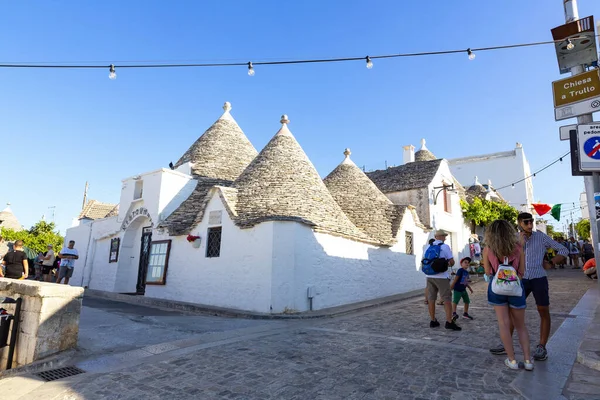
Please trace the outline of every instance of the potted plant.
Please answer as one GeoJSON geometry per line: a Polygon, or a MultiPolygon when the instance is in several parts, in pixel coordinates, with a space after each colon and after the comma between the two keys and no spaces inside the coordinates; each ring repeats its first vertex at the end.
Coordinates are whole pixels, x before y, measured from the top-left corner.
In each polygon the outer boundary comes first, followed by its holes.
{"type": "Polygon", "coordinates": [[[200,236],[196,236],[191,234],[188,234],[187,239],[187,241],[191,243],[193,248],[199,248],[201,243],[200,236]]]}

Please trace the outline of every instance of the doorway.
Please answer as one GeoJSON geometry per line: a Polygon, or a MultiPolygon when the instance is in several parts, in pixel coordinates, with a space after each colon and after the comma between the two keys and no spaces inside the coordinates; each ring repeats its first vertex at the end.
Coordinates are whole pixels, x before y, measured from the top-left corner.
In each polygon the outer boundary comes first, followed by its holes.
{"type": "Polygon", "coordinates": [[[139,262],[138,271],[138,276],[136,288],[136,294],[140,295],[144,295],[146,286],[146,280],[149,262],[151,245],[152,237],[152,227],[144,227],[142,232],[139,262]]]}

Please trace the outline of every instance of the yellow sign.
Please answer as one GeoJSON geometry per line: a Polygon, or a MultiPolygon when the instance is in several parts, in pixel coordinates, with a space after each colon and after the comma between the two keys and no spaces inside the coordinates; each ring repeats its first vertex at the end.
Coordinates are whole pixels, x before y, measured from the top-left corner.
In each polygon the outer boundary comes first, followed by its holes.
{"type": "Polygon", "coordinates": [[[597,69],[596,69],[580,74],[561,80],[553,82],[554,106],[558,107],[596,97],[600,97],[600,77],[597,69]]]}

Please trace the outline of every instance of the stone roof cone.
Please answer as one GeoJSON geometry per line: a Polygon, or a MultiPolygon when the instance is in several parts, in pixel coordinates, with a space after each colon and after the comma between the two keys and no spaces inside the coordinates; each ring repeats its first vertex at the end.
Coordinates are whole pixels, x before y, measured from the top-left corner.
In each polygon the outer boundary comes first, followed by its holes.
{"type": "Polygon", "coordinates": [[[477,197],[484,199],[485,199],[488,192],[488,191],[479,181],[477,176],[475,176],[475,179],[473,185],[471,185],[466,191],[467,202],[471,202],[477,197]]]}
{"type": "Polygon", "coordinates": [[[370,237],[383,244],[390,244],[393,240],[393,222],[395,218],[395,209],[392,203],[350,158],[351,151],[347,148],[344,152],[345,159],[324,179],[324,183],[335,200],[354,225],[370,237]]]}
{"type": "Polygon", "coordinates": [[[241,129],[230,113],[231,104],[227,102],[223,106],[224,112],[219,119],[200,136],[177,162],[174,166],[176,168],[187,162],[192,162],[192,175],[216,179],[234,181],[258,153],[241,129]]]}
{"type": "Polygon", "coordinates": [[[23,229],[22,225],[20,223],[12,211],[10,207],[10,203],[7,203],[7,207],[0,212],[0,227],[14,230],[19,231],[23,229]]]}
{"type": "Polygon", "coordinates": [[[422,138],[421,143],[421,149],[415,153],[415,161],[430,161],[435,160],[437,159],[433,153],[426,147],[426,140],[422,138]]]}
{"type": "Polygon", "coordinates": [[[315,229],[359,240],[370,241],[367,236],[354,226],[335,201],[312,164],[288,128],[289,119],[284,115],[281,120],[282,127],[234,183],[233,187],[238,190],[236,207],[238,218],[237,223],[242,226],[251,226],[267,220],[284,220],[301,222],[310,225],[315,229]]]}

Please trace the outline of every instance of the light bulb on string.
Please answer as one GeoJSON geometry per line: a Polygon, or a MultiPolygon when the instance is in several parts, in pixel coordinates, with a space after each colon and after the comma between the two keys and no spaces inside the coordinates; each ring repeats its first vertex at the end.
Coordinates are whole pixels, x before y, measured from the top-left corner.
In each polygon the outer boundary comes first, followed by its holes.
{"type": "Polygon", "coordinates": [[[512,185],[512,189],[515,189],[515,185],[514,182],[512,185]]]}
{"type": "Polygon", "coordinates": [[[569,51],[574,49],[575,47],[575,46],[570,38],[567,40],[567,44],[566,49],[569,50],[569,51]]]}
{"type": "Polygon", "coordinates": [[[373,63],[369,55],[368,57],[367,55],[366,60],[366,65],[367,69],[372,69],[373,67],[373,63]]]}
{"type": "Polygon", "coordinates": [[[111,64],[109,70],[109,79],[113,80],[117,78],[116,71],[115,73],[115,68],[113,64],[111,64]]]}
{"type": "Polygon", "coordinates": [[[255,69],[254,71],[252,62],[248,62],[248,75],[250,76],[254,76],[255,74],[255,69]]]}
{"type": "Polygon", "coordinates": [[[561,163],[563,162],[563,158],[562,157],[559,159],[561,163]]]}
{"type": "Polygon", "coordinates": [[[534,180],[536,177],[536,173],[534,173],[533,176],[534,180]]]}
{"type": "Polygon", "coordinates": [[[468,59],[470,60],[474,60],[476,57],[475,53],[469,48],[467,50],[468,55],[468,59]]]}

